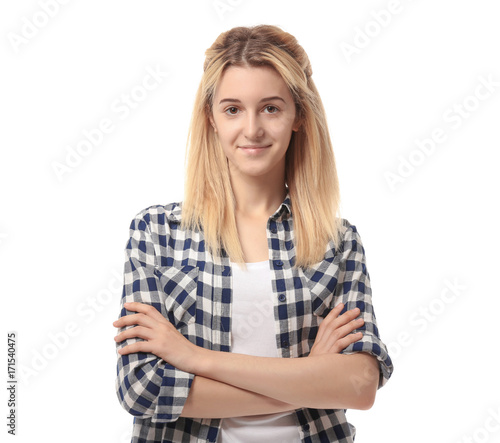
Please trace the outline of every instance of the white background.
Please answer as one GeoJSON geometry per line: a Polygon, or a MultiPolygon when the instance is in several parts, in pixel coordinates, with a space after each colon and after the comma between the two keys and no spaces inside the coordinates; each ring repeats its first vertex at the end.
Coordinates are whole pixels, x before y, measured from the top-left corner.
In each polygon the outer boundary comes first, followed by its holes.
{"type": "MultiPolygon", "coordinates": [[[[236,25],[274,24],[295,35],[311,58],[314,78],[326,108],[341,183],[342,215],[358,227],[366,251],[380,333],[394,360],[395,372],[388,384],[379,391],[375,406],[370,411],[349,411],[348,418],[357,428],[357,443],[500,441],[500,382],[497,374],[499,290],[497,282],[499,237],[498,190],[500,91],[500,35],[498,2],[465,0],[303,1],[219,0],[219,13],[214,1],[68,1],[49,17],[38,1],[2,2],[0,17],[2,67],[0,71],[1,121],[1,167],[0,259],[2,308],[2,379],[6,381],[6,331],[18,331],[18,436],[13,441],[89,442],[129,442],[133,419],[120,407],[115,392],[115,330],[111,323],[118,317],[124,249],[132,217],[144,207],[182,200],[184,156],[187,130],[206,50],[220,33],[236,25]],[[105,119],[111,120],[114,129],[61,176],[54,172],[54,163],[66,164],[68,153],[105,119]],[[115,109],[123,94],[138,91],[149,66],[169,73],[155,89],[140,97],[128,115],[115,109]],[[437,143],[425,153],[415,144],[442,130],[437,143]],[[491,80],[490,93],[479,82],[491,80]],[[457,105],[469,114],[459,118],[457,105]]],[[[7,414],[5,389],[2,412],[7,414]]],[[[3,425],[2,442],[8,429],[3,425]]]]}

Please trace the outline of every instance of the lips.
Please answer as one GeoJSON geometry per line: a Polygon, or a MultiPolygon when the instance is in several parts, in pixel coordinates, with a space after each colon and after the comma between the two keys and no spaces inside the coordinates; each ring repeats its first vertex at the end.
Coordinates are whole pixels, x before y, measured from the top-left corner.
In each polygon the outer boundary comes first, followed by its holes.
{"type": "Polygon", "coordinates": [[[270,147],[270,145],[246,145],[244,146],[240,146],[241,149],[255,150],[262,149],[270,147]]]}

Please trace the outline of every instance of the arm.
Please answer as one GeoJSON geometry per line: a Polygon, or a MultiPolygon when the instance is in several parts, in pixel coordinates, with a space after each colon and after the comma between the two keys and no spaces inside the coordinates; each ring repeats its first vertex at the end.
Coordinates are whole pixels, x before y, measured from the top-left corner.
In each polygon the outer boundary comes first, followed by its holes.
{"type": "MultiPolygon", "coordinates": [[[[247,394],[226,388],[223,395],[245,395],[248,401],[264,401],[264,403],[250,404],[249,408],[263,413],[259,408],[270,404],[274,408],[276,404],[251,393],[258,394],[292,405],[315,408],[349,408],[366,409],[371,406],[378,382],[378,370],[372,370],[376,364],[371,356],[361,354],[351,356],[332,353],[359,339],[359,335],[349,334],[359,324],[352,320],[359,314],[359,310],[352,310],[337,319],[341,306],[331,312],[321,324],[314,350],[308,358],[288,359],[260,357],[213,351],[196,346],[187,340],[153,307],[139,303],[126,304],[127,309],[139,313],[120,318],[115,324],[138,325],[114,337],[117,342],[136,335],[145,340],[130,345],[118,351],[123,354],[147,351],[152,352],[179,368],[202,377],[252,392],[247,394]],[[361,385],[354,382],[360,378],[367,381],[361,385]]],[[[192,391],[192,402],[199,408],[189,414],[206,415],[205,407],[210,395],[202,395],[213,391],[217,385],[212,384],[201,386],[207,390],[192,391]]],[[[207,413],[212,416],[227,413],[213,410],[207,413]]],[[[278,408],[289,410],[287,405],[278,404],[278,408]]],[[[241,408],[234,399],[229,404],[236,404],[236,409],[241,408]]],[[[240,415],[240,411],[233,410],[233,416],[240,415]]],[[[217,400],[217,404],[224,402],[222,398],[217,400]]]]}
{"type": "MultiPolygon", "coordinates": [[[[131,335],[125,340],[117,343],[118,358],[117,369],[116,390],[120,403],[130,414],[143,418],[151,417],[154,422],[167,422],[176,420],[179,416],[203,418],[217,418],[278,412],[294,410],[294,406],[251,392],[202,377],[194,377],[194,374],[183,371],[167,363],[157,355],[146,351],[137,353],[122,354],[122,350],[128,345],[142,341],[140,337],[131,335]]],[[[154,245],[149,228],[142,216],[138,214],[131,223],[129,239],[125,249],[125,259],[123,293],[121,301],[121,318],[134,313],[126,309],[125,303],[134,302],[149,306],[164,317],[165,295],[155,271],[157,263],[154,245]]],[[[118,321],[113,324],[119,328],[118,334],[128,331],[133,325],[118,321]]]]}
{"type": "MultiPolygon", "coordinates": [[[[199,360],[204,363],[200,372],[206,371],[207,376],[250,391],[243,391],[253,395],[251,391],[263,393],[268,396],[305,407],[322,408],[343,408],[368,409],[374,402],[379,376],[378,363],[373,356],[366,354],[358,354],[346,359],[338,354],[346,347],[362,338],[362,333],[350,334],[354,329],[364,324],[363,318],[356,319],[360,312],[358,307],[339,316],[344,306],[341,302],[327,316],[321,324],[309,357],[305,359],[294,359],[256,358],[240,354],[225,354],[217,358],[209,351],[204,359],[199,360]],[[302,391],[291,389],[293,382],[302,387],[302,391]],[[331,378],[338,380],[337,386],[333,386],[327,381],[331,378]],[[303,377],[311,379],[312,383],[303,383],[303,377]],[[261,368],[267,371],[263,374],[259,373],[261,368]],[[300,365],[295,369],[290,363],[300,365]],[[261,378],[268,383],[263,385],[261,378]],[[225,361],[227,355],[236,357],[230,357],[225,361]],[[267,369],[266,364],[271,365],[267,369]],[[321,402],[325,402],[323,407],[321,402]]],[[[287,403],[269,406],[270,397],[245,399],[252,404],[257,400],[264,400],[268,403],[258,407],[273,406],[282,406],[286,407],[287,403]]]]}
{"type": "Polygon", "coordinates": [[[285,402],[317,409],[369,409],[373,404],[378,383],[378,365],[372,356],[364,354],[349,355],[333,354],[324,354],[314,357],[287,359],[250,356],[246,355],[212,351],[201,349],[200,358],[194,362],[192,369],[196,374],[201,375],[285,402]],[[356,383],[358,379],[366,380],[363,384],[356,383]]]}
{"type": "MultiPolygon", "coordinates": [[[[361,318],[364,324],[356,329],[362,334],[360,340],[347,346],[340,352],[345,355],[364,353],[372,355],[378,364],[378,388],[382,387],[389,379],[393,371],[393,365],[385,345],[380,337],[372,301],[371,284],[366,264],[365,251],[359,234],[354,226],[344,219],[344,226],[345,232],[343,236],[342,247],[339,253],[340,258],[339,262],[338,283],[334,291],[334,299],[337,303],[341,303],[348,309],[359,308],[361,312],[361,318]]],[[[365,376],[358,374],[352,378],[360,390],[367,382],[369,375],[365,376]]]]}
{"type": "MultiPolygon", "coordinates": [[[[299,407],[259,394],[208,378],[200,376],[195,376],[193,383],[181,416],[204,418],[219,418],[265,414],[290,411],[299,407]]],[[[340,352],[348,345],[360,339],[362,333],[351,334],[352,330],[359,326],[361,322],[355,320],[360,310],[349,311],[339,316],[344,304],[340,304],[330,312],[326,319],[321,324],[310,355],[317,355],[340,352]]],[[[374,380],[378,379],[378,371],[375,364],[375,369],[367,372],[368,377],[364,381],[372,382],[372,389],[374,389],[374,380]]]]}
{"type": "Polygon", "coordinates": [[[276,413],[280,412],[291,411],[299,407],[272,398],[220,382],[212,379],[199,376],[195,376],[188,397],[181,415],[185,417],[208,418],[222,418],[276,413]]]}
{"type": "MultiPolygon", "coordinates": [[[[168,422],[176,420],[181,412],[189,391],[194,375],[180,370],[153,354],[146,351],[127,355],[120,354],[120,350],[127,345],[140,342],[141,338],[131,337],[117,345],[118,354],[117,367],[116,390],[119,401],[124,409],[132,415],[143,418],[150,417],[155,422],[168,422]]],[[[156,260],[156,255],[149,227],[140,214],[135,217],[130,226],[130,236],[125,249],[124,279],[120,318],[130,313],[126,310],[124,303],[133,301],[144,303],[166,316],[165,305],[165,295],[155,272],[156,260]]],[[[132,326],[121,324],[118,332],[123,332],[132,326]]]]}
{"type": "MultiPolygon", "coordinates": [[[[141,337],[144,341],[127,346],[121,353],[151,352],[187,372],[192,373],[285,402],[303,407],[322,408],[349,408],[368,409],[373,403],[376,389],[382,379],[387,380],[393,370],[384,345],[379,339],[371,304],[368,276],[364,262],[364,252],[354,227],[349,227],[339,250],[341,277],[335,292],[334,300],[346,300],[346,306],[359,306],[366,328],[356,325],[361,331],[347,346],[345,355],[323,355],[319,352],[311,352],[310,357],[299,359],[264,358],[217,352],[199,348],[188,341],[152,307],[139,304],[128,306],[129,310],[140,313],[119,319],[125,324],[138,326],[131,331],[127,331],[116,337],[117,342],[132,337],[141,337]]],[[[327,320],[326,318],[319,327],[317,342],[322,328],[327,320]]],[[[344,305],[336,303],[340,310],[344,305]]],[[[325,326],[323,330],[331,330],[325,326]]]]}

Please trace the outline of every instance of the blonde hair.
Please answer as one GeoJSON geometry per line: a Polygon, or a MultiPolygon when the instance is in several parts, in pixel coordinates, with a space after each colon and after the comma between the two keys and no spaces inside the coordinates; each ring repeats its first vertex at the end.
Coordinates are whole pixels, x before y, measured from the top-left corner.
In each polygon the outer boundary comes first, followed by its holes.
{"type": "Polygon", "coordinates": [[[215,90],[225,70],[230,66],[270,66],[279,73],[287,85],[293,97],[300,126],[298,132],[293,132],[286,155],[285,178],[291,201],[295,236],[294,240],[296,256],[294,266],[307,267],[322,260],[329,240],[338,245],[341,220],[337,217],[340,201],[339,188],[334,156],[323,105],[312,78],[312,69],[307,55],[294,36],[275,26],[261,25],[252,27],[237,27],[222,33],[205,53],[204,72],[196,95],[187,144],[187,164],[184,200],[182,204],[182,224],[184,228],[203,229],[206,249],[215,256],[219,256],[223,247],[233,262],[244,263],[244,256],[239,239],[235,219],[235,204],[226,157],[210,121],[215,90]]]}

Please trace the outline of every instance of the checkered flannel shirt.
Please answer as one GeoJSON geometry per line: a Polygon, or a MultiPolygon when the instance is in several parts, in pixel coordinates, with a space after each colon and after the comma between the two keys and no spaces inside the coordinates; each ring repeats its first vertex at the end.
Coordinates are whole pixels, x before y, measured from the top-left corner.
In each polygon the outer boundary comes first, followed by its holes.
{"type": "MultiPolygon", "coordinates": [[[[208,349],[231,352],[231,269],[229,257],[224,251],[221,256],[215,257],[205,250],[203,232],[198,230],[184,230],[180,228],[182,203],[172,203],[165,206],[157,205],[144,209],[131,222],[130,235],[125,252],[124,282],[120,317],[132,313],[123,307],[124,302],[136,301],[153,305],[163,315],[191,342],[208,349]]],[[[323,261],[307,269],[292,269],[295,257],[292,207],[289,194],[280,207],[268,220],[267,232],[274,299],[274,314],[277,327],[276,342],[278,353],[282,358],[307,357],[314,342],[320,322],[334,306],[341,302],[345,304],[344,311],[358,307],[364,320],[362,339],[347,347],[342,353],[366,352],[378,358],[380,372],[379,388],[385,384],[394,369],[385,346],[380,339],[372,304],[371,291],[364,250],[357,229],[344,218],[342,236],[337,249],[329,242],[323,261]]],[[[134,418],[132,442],[216,442],[221,419],[195,419],[179,417],[189,392],[194,375],[178,369],[151,353],[133,353],[125,356],[118,355],[116,389],[120,403],[134,418]]],[[[302,442],[353,442],[356,428],[347,422],[344,409],[327,410],[303,408],[295,411],[295,418],[302,442]]],[[[133,338],[117,344],[117,349],[142,339],[133,338]]]]}

